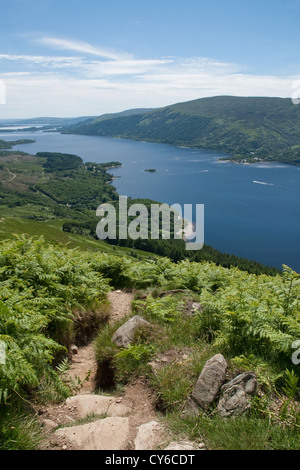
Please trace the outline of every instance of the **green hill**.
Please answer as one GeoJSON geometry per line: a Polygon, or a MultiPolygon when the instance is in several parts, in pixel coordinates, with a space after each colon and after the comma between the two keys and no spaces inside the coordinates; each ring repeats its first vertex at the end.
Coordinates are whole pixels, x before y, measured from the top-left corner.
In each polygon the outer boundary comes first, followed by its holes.
{"type": "Polygon", "coordinates": [[[63,128],[63,133],[75,133],[91,135],[109,136],[156,142],[180,146],[185,146],[215,150],[230,154],[234,160],[239,161],[273,160],[300,165],[300,107],[293,104],[290,99],[277,98],[218,96],[176,104],[149,112],[138,114],[101,116],[77,125],[63,128]]]}

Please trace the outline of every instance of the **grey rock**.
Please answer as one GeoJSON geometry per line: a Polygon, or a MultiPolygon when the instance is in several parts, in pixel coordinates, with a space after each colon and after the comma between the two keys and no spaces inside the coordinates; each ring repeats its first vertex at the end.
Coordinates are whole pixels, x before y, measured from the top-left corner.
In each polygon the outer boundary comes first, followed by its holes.
{"type": "Polygon", "coordinates": [[[112,340],[120,347],[125,347],[129,345],[132,341],[134,338],[134,336],[136,329],[143,325],[149,325],[151,324],[142,318],[142,317],[138,315],[132,318],[125,323],[119,328],[118,329],[113,336],[112,340]]]}
{"type": "Polygon", "coordinates": [[[227,364],[225,359],[221,354],[217,354],[207,361],[199,377],[195,387],[186,406],[186,413],[193,415],[199,415],[199,408],[206,410],[214,401],[219,392],[221,387],[225,381],[226,376],[227,364]]]}
{"type": "Polygon", "coordinates": [[[239,375],[229,382],[222,387],[221,392],[222,394],[217,408],[218,412],[221,417],[230,417],[239,416],[247,412],[250,408],[250,396],[254,395],[257,387],[257,382],[256,377],[254,373],[250,371],[239,375]]]}

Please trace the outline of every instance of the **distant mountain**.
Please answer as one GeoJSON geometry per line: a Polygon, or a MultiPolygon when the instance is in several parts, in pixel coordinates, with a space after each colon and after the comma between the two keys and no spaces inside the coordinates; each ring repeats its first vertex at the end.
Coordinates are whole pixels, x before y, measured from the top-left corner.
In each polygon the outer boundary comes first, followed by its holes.
{"type": "Polygon", "coordinates": [[[177,104],[154,110],[132,110],[117,114],[105,115],[63,128],[63,133],[75,133],[91,135],[109,136],[163,143],[180,146],[184,146],[215,150],[229,154],[237,161],[276,160],[300,165],[300,107],[292,103],[291,99],[256,97],[217,96],[210,98],[204,98],[177,104]]]}
{"type": "Polygon", "coordinates": [[[101,115],[102,116],[92,116],[72,117],[68,118],[46,117],[40,117],[25,119],[0,119],[0,128],[6,126],[41,126],[39,125],[47,126],[45,125],[54,126],[72,126],[76,125],[85,121],[89,122],[100,122],[100,121],[118,117],[124,117],[133,115],[138,114],[142,114],[153,111],[156,108],[140,108],[136,109],[132,109],[121,112],[101,115]]]}
{"type": "Polygon", "coordinates": [[[46,117],[41,117],[26,119],[13,119],[3,120],[5,119],[0,120],[0,127],[13,126],[54,126],[69,126],[74,125],[87,120],[93,119],[93,116],[87,116],[85,117],[68,118],[46,117]]]}

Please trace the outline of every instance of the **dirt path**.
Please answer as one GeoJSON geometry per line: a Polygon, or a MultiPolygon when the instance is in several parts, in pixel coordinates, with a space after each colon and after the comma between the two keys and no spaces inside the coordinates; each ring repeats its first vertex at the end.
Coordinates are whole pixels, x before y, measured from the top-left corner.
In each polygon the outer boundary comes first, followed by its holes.
{"type": "Polygon", "coordinates": [[[9,174],[12,175],[12,178],[6,182],[11,182],[16,178],[16,174],[14,174],[10,171],[8,169],[9,174]]]}
{"type": "MultiPolygon", "coordinates": [[[[87,346],[79,348],[77,354],[73,355],[71,367],[68,373],[74,381],[75,377],[77,377],[82,381],[89,375],[89,380],[84,382],[82,387],[79,393],[83,394],[90,393],[94,393],[95,389],[94,380],[97,367],[94,355],[94,349],[92,343],[87,346]]],[[[131,303],[134,297],[134,294],[130,292],[124,292],[120,290],[108,293],[108,299],[111,304],[109,323],[113,323],[117,321],[121,318],[125,317],[131,313],[131,303]]]]}
{"type": "MultiPolygon", "coordinates": [[[[63,430],[54,432],[57,426],[70,426],[82,417],[78,400],[87,399],[81,395],[87,395],[98,398],[98,395],[94,395],[95,391],[94,379],[96,371],[96,364],[94,356],[93,344],[80,348],[73,358],[69,374],[74,380],[76,376],[83,380],[89,375],[89,380],[85,381],[77,396],[62,404],[53,406],[41,407],[39,411],[40,419],[44,425],[44,440],[41,446],[41,450],[55,450],[59,449],[78,450],[84,449],[83,444],[78,444],[63,435],[63,430]]],[[[121,421],[127,425],[124,439],[116,444],[122,446],[119,448],[129,450],[135,448],[134,442],[139,426],[157,420],[157,414],[155,410],[155,398],[152,392],[143,380],[139,379],[124,387],[123,392],[110,397],[117,406],[123,406],[122,410],[127,409],[126,417],[102,419],[102,430],[105,423],[114,426],[113,419],[121,421]]],[[[131,303],[134,296],[132,292],[114,291],[109,294],[109,299],[111,303],[110,322],[113,323],[131,313],[131,303]]],[[[84,444],[91,450],[96,449],[102,437],[98,430],[94,430],[90,424],[90,433],[94,440],[92,443],[84,444]],[[96,440],[94,434],[98,436],[96,440]]],[[[113,439],[107,443],[109,431],[103,441],[103,448],[107,449],[113,439]]],[[[76,426],[75,432],[81,426],[76,426]]],[[[118,450],[118,448],[113,448],[109,450],[118,450]]]]}
{"type": "Polygon", "coordinates": [[[126,316],[131,313],[131,303],[134,298],[134,294],[130,292],[126,292],[119,290],[108,293],[108,299],[111,303],[110,322],[113,323],[126,316]]]}

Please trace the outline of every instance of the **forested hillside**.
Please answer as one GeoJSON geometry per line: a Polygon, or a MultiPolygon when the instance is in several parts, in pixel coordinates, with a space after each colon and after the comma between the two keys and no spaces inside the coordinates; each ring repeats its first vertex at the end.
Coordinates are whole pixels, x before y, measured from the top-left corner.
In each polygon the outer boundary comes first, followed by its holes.
{"type": "Polygon", "coordinates": [[[19,145],[28,143],[32,143],[35,141],[31,139],[23,139],[21,140],[10,141],[0,140],[0,150],[5,149],[11,149],[14,147],[12,146],[19,145]]]}
{"type": "Polygon", "coordinates": [[[252,161],[256,159],[281,161],[288,163],[300,164],[300,107],[293,104],[291,99],[252,97],[217,96],[212,98],[204,98],[174,105],[138,115],[110,117],[106,119],[102,116],[88,120],[83,123],[63,129],[63,133],[75,133],[92,135],[111,136],[169,144],[215,150],[229,154],[237,161],[245,160],[252,161]]]}

